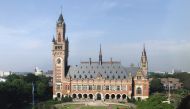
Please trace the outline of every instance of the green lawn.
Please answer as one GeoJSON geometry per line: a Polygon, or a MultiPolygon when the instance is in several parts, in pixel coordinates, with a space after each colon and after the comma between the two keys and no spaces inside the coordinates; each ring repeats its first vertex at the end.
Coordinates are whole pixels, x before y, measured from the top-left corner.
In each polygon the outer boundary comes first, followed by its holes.
{"type": "MultiPolygon", "coordinates": [[[[88,106],[80,105],[72,104],[68,104],[70,105],[65,105],[61,106],[58,108],[56,109],[78,109],[76,108],[85,109],[106,109],[109,107],[103,106],[88,106]]],[[[111,105],[112,108],[110,109],[128,109],[127,106],[113,105],[111,105]]]]}
{"type": "Polygon", "coordinates": [[[77,107],[81,107],[83,105],[72,104],[68,104],[70,105],[64,105],[56,109],[76,109],[77,107]]]}

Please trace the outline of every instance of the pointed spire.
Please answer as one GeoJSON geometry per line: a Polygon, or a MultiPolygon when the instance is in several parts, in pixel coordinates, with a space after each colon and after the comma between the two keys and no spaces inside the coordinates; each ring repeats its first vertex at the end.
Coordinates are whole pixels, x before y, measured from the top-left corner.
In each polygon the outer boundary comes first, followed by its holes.
{"type": "Polygon", "coordinates": [[[55,42],[55,37],[53,36],[52,42],[55,42]]]}
{"type": "Polygon", "coordinates": [[[145,56],[146,58],[146,52],[145,45],[144,43],[143,48],[142,56],[145,56]]]}
{"type": "Polygon", "coordinates": [[[62,5],[61,7],[61,11],[60,15],[58,19],[58,23],[62,23],[64,21],[62,13],[62,5]]]}
{"type": "Polygon", "coordinates": [[[100,43],[100,47],[99,56],[99,63],[102,64],[102,54],[101,45],[100,43]]]}

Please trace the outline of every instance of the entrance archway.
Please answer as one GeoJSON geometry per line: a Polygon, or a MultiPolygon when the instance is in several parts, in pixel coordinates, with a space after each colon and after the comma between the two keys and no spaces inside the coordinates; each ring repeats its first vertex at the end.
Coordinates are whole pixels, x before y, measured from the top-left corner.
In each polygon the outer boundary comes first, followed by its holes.
{"type": "Polygon", "coordinates": [[[83,97],[86,98],[87,98],[87,94],[84,94],[83,97]]]}
{"type": "Polygon", "coordinates": [[[120,99],[121,95],[119,94],[117,94],[117,99],[120,99]]]}
{"type": "Polygon", "coordinates": [[[89,98],[92,99],[93,99],[93,95],[91,94],[89,94],[89,98]]]}
{"type": "Polygon", "coordinates": [[[83,98],[82,97],[82,94],[78,94],[79,99],[83,98]]]}
{"type": "Polygon", "coordinates": [[[109,99],[109,94],[106,94],[105,97],[105,99],[109,99]]]}
{"type": "Polygon", "coordinates": [[[59,93],[57,93],[57,98],[60,98],[61,96],[61,94],[59,93]]]}
{"type": "Polygon", "coordinates": [[[113,93],[111,96],[112,99],[115,99],[115,95],[113,93]]]}
{"type": "Polygon", "coordinates": [[[73,94],[72,98],[73,96],[73,99],[75,99],[77,95],[75,94],[73,94]]]}
{"type": "Polygon", "coordinates": [[[97,100],[101,100],[101,94],[99,92],[97,95],[97,100]]]}

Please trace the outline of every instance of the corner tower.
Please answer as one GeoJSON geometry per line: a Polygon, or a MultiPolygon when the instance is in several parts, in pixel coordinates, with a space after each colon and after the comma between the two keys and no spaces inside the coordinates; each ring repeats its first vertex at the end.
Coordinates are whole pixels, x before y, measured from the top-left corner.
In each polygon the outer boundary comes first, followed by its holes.
{"type": "Polygon", "coordinates": [[[67,66],[68,60],[68,49],[69,43],[68,39],[65,39],[66,25],[64,21],[63,16],[61,13],[56,24],[56,35],[57,36],[53,37],[52,44],[52,49],[53,65],[53,98],[58,97],[58,98],[62,96],[63,90],[63,84],[66,80],[65,76],[66,77],[68,65],[67,66]]]}
{"type": "Polygon", "coordinates": [[[141,58],[141,62],[140,63],[142,71],[145,77],[146,75],[147,77],[148,67],[148,61],[146,52],[145,45],[144,45],[141,58]]]}

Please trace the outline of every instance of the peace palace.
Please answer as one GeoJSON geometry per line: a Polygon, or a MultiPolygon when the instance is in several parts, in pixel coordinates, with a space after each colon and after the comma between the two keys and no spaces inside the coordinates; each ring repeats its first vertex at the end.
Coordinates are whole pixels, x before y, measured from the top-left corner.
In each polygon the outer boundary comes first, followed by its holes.
{"type": "Polygon", "coordinates": [[[147,76],[148,66],[148,62],[145,47],[142,51],[142,55],[140,61],[140,67],[136,67],[132,66],[128,67],[123,66],[120,61],[113,61],[111,58],[110,61],[103,61],[102,56],[101,46],[100,45],[99,57],[99,61],[92,61],[90,58],[89,61],[84,62],[80,62],[80,64],[75,66],[68,65],[69,47],[69,42],[67,38],[65,38],[66,26],[62,15],[61,13],[56,24],[56,34],[52,41],[52,45],[53,67],[53,98],[60,98],[66,96],[71,96],[75,100],[103,100],[114,100],[123,101],[131,98],[140,99],[145,99],[149,97],[149,82],[147,76]]]}

